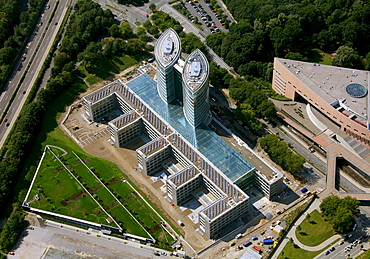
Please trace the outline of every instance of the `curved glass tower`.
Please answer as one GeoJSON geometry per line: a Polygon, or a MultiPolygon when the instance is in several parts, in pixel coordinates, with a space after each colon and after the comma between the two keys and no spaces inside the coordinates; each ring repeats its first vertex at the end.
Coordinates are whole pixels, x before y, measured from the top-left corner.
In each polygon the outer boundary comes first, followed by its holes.
{"type": "Polygon", "coordinates": [[[183,108],[185,117],[192,126],[196,127],[205,120],[209,112],[209,65],[208,61],[203,53],[199,49],[195,49],[188,57],[185,62],[182,78],[183,90],[183,108]]]}
{"type": "Polygon", "coordinates": [[[176,97],[175,88],[175,72],[173,67],[178,60],[180,56],[181,52],[181,43],[178,35],[172,28],[168,28],[159,38],[156,44],[154,49],[155,57],[157,61],[157,86],[158,92],[160,96],[166,103],[170,103],[176,97]]]}

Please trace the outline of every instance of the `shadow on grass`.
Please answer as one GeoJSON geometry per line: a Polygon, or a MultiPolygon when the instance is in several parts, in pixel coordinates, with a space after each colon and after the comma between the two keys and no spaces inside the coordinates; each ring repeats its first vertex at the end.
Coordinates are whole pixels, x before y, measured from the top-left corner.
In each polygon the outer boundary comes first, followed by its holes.
{"type": "Polygon", "coordinates": [[[303,236],[307,236],[308,234],[304,232],[299,232],[299,234],[303,236]]]}
{"type": "Polygon", "coordinates": [[[309,62],[316,63],[320,63],[324,61],[324,58],[322,54],[322,51],[318,49],[312,49],[308,54],[308,56],[307,61],[309,62]]]}
{"type": "Polygon", "coordinates": [[[119,73],[127,68],[137,64],[142,61],[147,59],[147,58],[151,56],[147,53],[143,53],[145,54],[139,54],[132,56],[125,56],[109,58],[102,59],[101,61],[96,63],[96,65],[87,67],[85,67],[86,70],[89,74],[96,75],[98,78],[105,79],[111,76],[119,73]]]}

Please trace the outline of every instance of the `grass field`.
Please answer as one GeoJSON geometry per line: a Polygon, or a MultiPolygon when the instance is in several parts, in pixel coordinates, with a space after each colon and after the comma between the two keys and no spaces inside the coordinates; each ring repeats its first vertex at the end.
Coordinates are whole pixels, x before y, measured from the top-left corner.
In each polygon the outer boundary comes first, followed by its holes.
{"type": "MultiPolygon", "coordinates": [[[[66,150],[68,154],[59,158],[76,177],[80,183],[80,185],[52,154],[50,151],[46,151],[45,156],[41,164],[40,169],[30,193],[29,200],[38,194],[40,199],[32,202],[29,206],[102,224],[118,227],[114,221],[109,223],[106,221],[111,216],[128,233],[149,238],[151,234],[155,239],[159,239],[164,244],[169,244],[173,241],[172,237],[165,232],[160,225],[161,220],[133,190],[128,185],[122,181],[126,177],[115,165],[107,161],[97,158],[92,157],[80,150],[72,150],[67,143],[62,148],[66,150]],[[106,210],[108,214],[84,191],[81,185],[88,189],[99,204],[106,210]],[[72,151],[79,152],[78,155],[86,164],[86,166],[79,161],[72,151]],[[102,183],[87,169],[90,168],[101,179],[102,183]],[[125,206],[123,207],[119,202],[119,201],[125,206]],[[111,192],[104,187],[105,185],[111,192]]],[[[52,151],[61,154],[60,150],[51,147],[52,151]]],[[[59,141],[55,137],[52,141],[59,141]]]]}
{"type": "Polygon", "coordinates": [[[369,250],[367,251],[366,251],[359,256],[355,258],[357,259],[369,259],[370,257],[370,250],[369,250]]]}
{"type": "Polygon", "coordinates": [[[78,70],[80,74],[90,85],[94,84],[111,76],[119,73],[127,68],[131,67],[131,66],[140,64],[140,61],[147,59],[150,56],[146,54],[140,54],[142,55],[131,56],[123,55],[125,56],[115,57],[111,59],[105,59],[97,63],[96,65],[87,67],[85,66],[80,66],[78,70]]]}
{"type": "MultiPolygon", "coordinates": [[[[84,82],[76,78],[74,85],[67,89],[52,103],[48,107],[47,113],[44,119],[41,132],[36,139],[33,149],[25,163],[20,180],[16,187],[15,192],[19,194],[14,201],[23,201],[29,188],[44,149],[45,145],[55,145],[67,151],[67,155],[62,157],[64,163],[73,168],[74,173],[78,176],[86,187],[95,186],[97,183],[93,176],[89,177],[88,172],[81,163],[77,163],[77,158],[73,156],[72,150],[87,162],[89,168],[93,167],[95,171],[103,181],[108,181],[113,178],[125,179],[124,173],[114,164],[102,159],[94,157],[86,153],[69,138],[58,126],[56,121],[67,106],[73,102],[79,94],[85,91],[87,87],[84,82]]],[[[28,201],[32,199],[36,193],[40,193],[40,200],[32,202],[30,206],[103,224],[108,224],[106,220],[107,216],[90,197],[86,195],[68,203],[68,206],[64,206],[60,203],[67,198],[83,190],[82,188],[58,162],[58,161],[47,153],[46,162],[41,165],[40,172],[41,177],[37,177],[28,201]]],[[[156,246],[167,249],[172,242],[172,237],[162,230],[158,224],[160,220],[132,189],[125,183],[120,181],[113,183],[109,183],[109,188],[117,197],[125,202],[124,206],[131,207],[135,216],[157,241],[156,246]]],[[[103,203],[103,207],[111,208],[109,212],[118,221],[124,223],[127,233],[145,236],[145,231],[138,227],[137,223],[129,223],[127,219],[129,218],[128,214],[110,195],[106,190],[100,189],[95,194],[96,198],[103,203]]],[[[111,75],[133,64],[138,64],[144,56],[132,58],[125,55],[119,63],[109,66],[105,63],[100,65],[101,69],[96,75],[92,75],[96,81],[101,81],[105,75],[111,75]]],[[[62,155],[62,151],[52,148],[56,155],[62,155]]]]}
{"type": "Polygon", "coordinates": [[[292,242],[290,241],[287,243],[283,250],[278,257],[278,259],[295,259],[299,258],[310,259],[314,258],[321,253],[322,253],[330,248],[333,244],[337,243],[340,239],[338,239],[323,249],[319,251],[309,251],[302,249],[298,246],[292,242]]]}
{"type": "Polygon", "coordinates": [[[332,55],[324,52],[319,49],[312,49],[310,55],[307,59],[308,62],[317,63],[327,65],[332,65],[332,55]]]}
{"type": "Polygon", "coordinates": [[[329,222],[325,221],[321,214],[315,209],[314,211],[310,213],[310,217],[303,220],[303,221],[300,225],[301,230],[296,229],[296,235],[299,241],[303,244],[309,246],[316,246],[320,244],[335,234],[334,230],[329,222]]]}

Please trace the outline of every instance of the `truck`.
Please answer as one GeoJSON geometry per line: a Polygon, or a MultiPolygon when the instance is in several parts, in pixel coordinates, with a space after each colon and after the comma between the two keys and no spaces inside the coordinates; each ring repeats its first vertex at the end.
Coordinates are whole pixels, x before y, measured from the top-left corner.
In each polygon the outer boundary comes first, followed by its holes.
{"type": "Polygon", "coordinates": [[[261,251],[261,248],[257,247],[258,246],[253,246],[252,248],[259,252],[261,251]]]}
{"type": "Polygon", "coordinates": [[[273,239],[264,239],[263,242],[264,245],[272,245],[274,243],[273,239]]]}
{"type": "Polygon", "coordinates": [[[246,247],[252,244],[252,242],[250,241],[246,241],[248,242],[244,242],[243,245],[245,247],[246,247]]]}

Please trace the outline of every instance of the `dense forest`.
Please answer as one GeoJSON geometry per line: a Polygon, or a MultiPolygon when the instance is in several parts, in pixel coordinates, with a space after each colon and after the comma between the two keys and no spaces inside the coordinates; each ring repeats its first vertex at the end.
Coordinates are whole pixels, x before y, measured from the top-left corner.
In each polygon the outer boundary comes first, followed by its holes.
{"type": "Polygon", "coordinates": [[[231,25],[229,33],[222,33],[212,34],[207,37],[207,43],[212,48],[230,65],[241,75],[250,75],[270,80],[270,73],[265,74],[268,69],[267,63],[272,62],[274,57],[282,57],[299,60],[319,62],[317,52],[334,53],[341,47],[341,55],[333,60],[335,65],[369,69],[369,58],[365,59],[370,51],[370,6],[367,1],[355,0],[331,0],[325,1],[311,0],[224,0],[238,23],[231,25]]]}

